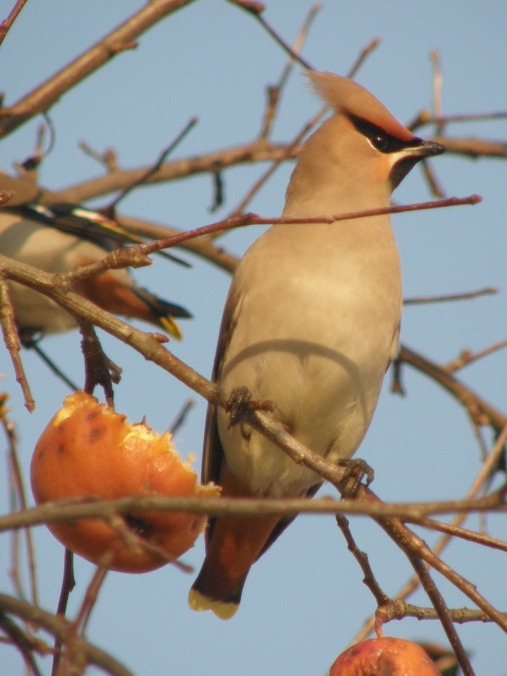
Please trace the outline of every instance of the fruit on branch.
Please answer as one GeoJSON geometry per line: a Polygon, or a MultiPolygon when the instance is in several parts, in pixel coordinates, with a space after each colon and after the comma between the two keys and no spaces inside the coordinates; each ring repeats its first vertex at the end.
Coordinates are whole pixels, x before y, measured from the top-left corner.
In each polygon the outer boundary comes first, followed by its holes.
{"type": "Polygon", "coordinates": [[[329,672],[329,676],[440,676],[440,673],[426,652],[417,644],[407,640],[393,637],[384,637],[382,638],[366,640],[350,647],[339,656],[333,664],[329,672]]]}
{"type": "MultiPolygon", "coordinates": [[[[168,432],[158,436],[144,422],[134,425],[89,394],[78,392],[69,396],[43,432],[34,450],[31,466],[31,484],[36,503],[40,504],[64,499],[93,497],[105,500],[133,496],[218,496],[219,489],[214,485],[201,486],[189,462],[183,463],[173,446],[168,432]]],[[[47,525],[54,536],[69,549],[94,563],[122,572],[140,573],[154,570],[179,557],[191,547],[204,528],[207,520],[205,516],[178,512],[147,511],[126,515],[111,515],[109,519],[89,519],[70,522],[55,522],[47,525]]]]}

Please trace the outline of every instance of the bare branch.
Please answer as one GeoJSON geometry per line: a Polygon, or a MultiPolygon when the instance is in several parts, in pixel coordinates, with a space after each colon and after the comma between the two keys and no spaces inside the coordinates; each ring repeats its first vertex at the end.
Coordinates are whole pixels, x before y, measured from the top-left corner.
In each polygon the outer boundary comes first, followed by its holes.
{"type": "MultiPolygon", "coordinates": [[[[438,620],[439,618],[435,609],[416,606],[400,600],[390,600],[388,603],[378,608],[375,615],[375,625],[379,624],[383,624],[392,620],[400,620],[410,616],[422,620],[438,620]]],[[[487,614],[482,611],[466,608],[448,609],[449,614],[453,622],[458,624],[462,624],[470,622],[479,622],[484,623],[493,621],[487,614]]],[[[507,612],[502,614],[507,617],[507,612]]]]}
{"type": "MultiPolygon", "coordinates": [[[[70,626],[68,622],[22,600],[0,593],[0,610],[6,614],[19,617],[26,621],[42,627],[53,635],[65,640],[70,626]]],[[[86,657],[87,661],[107,671],[113,676],[133,676],[132,672],[107,653],[80,637],[75,637],[80,650],[86,657]]]]}
{"type": "Polygon", "coordinates": [[[337,523],[343,534],[347,544],[348,549],[352,554],[361,567],[364,576],[363,581],[365,585],[369,588],[375,599],[378,607],[380,607],[390,603],[390,599],[381,588],[375,577],[369,562],[368,555],[359,549],[351,533],[348,520],[341,514],[337,514],[336,519],[337,523]]]}
{"type": "Polygon", "coordinates": [[[381,42],[380,38],[374,38],[361,52],[356,60],[348,72],[346,77],[353,79],[365,61],[375,49],[379,46],[381,42]]]}
{"type": "Polygon", "coordinates": [[[107,211],[113,211],[122,200],[136,188],[147,182],[151,176],[157,173],[167,158],[197,123],[198,122],[197,118],[193,117],[189,121],[167,148],[162,151],[154,165],[147,170],[145,174],[136,181],[122,190],[119,196],[114,199],[107,207],[107,211]]]}
{"type": "Polygon", "coordinates": [[[259,3],[246,2],[243,0],[230,0],[231,3],[245,10],[257,19],[262,26],[275,41],[293,60],[299,62],[306,70],[314,70],[314,68],[298,53],[291,48],[291,47],[271,25],[266,21],[262,15],[262,10],[265,8],[259,3]]]}
{"type": "Polygon", "coordinates": [[[448,373],[453,373],[476,361],[497,351],[507,347],[507,339],[489,346],[480,351],[473,353],[466,349],[462,350],[462,351],[457,359],[443,367],[448,373]]]}
{"type": "MultiPolygon", "coordinates": [[[[261,139],[249,144],[229,147],[223,150],[177,160],[164,164],[156,174],[150,177],[147,185],[184,178],[203,173],[213,173],[219,165],[222,171],[233,166],[265,161],[292,159],[299,153],[300,146],[292,148],[291,144],[274,144],[261,139]]],[[[141,168],[114,172],[64,189],[53,193],[53,201],[81,202],[120,190],[142,177],[148,168],[141,168]]],[[[474,158],[481,157],[507,158],[507,143],[477,139],[438,137],[431,139],[446,146],[448,152],[474,158]]]]}
{"type": "Polygon", "coordinates": [[[417,525],[448,534],[453,537],[457,537],[491,548],[507,552],[507,543],[494,537],[463,528],[454,525],[425,518],[417,519],[417,525]]]}
{"type": "MultiPolygon", "coordinates": [[[[497,464],[507,438],[507,423],[499,434],[498,438],[492,450],[474,481],[472,486],[467,495],[467,499],[472,499],[476,496],[486,480],[490,476],[493,469],[497,464]]],[[[396,596],[396,600],[404,599],[416,590],[419,585],[419,579],[414,577],[405,584],[396,596]]],[[[370,618],[356,636],[354,642],[363,640],[371,632],[374,627],[374,619],[370,618]]],[[[445,534],[432,549],[435,554],[439,554],[449,542],[451,538],[451,534],[445,534]]],[[[466,510],[454,518],[450,525],[457,527],[467,518],[468,514],[466,510]]]]}
{"type": "MultiPolygon", "coordinates": [[[[14,425],[7,415],[7,394],[1,398],[1,421],[7,440],[9,452],[9,459],[14,487],[12,495],[11,511],[18,509],[25,510],[27,507],[26,490],[18,454],[18,442],[14,425]]],[[[26,529],[26,539],[27,559],[30,581],[30,597],[32,602],[37,605],[38,601],[38,593],[35,552],[31,529],[26,529]]]]}
{"type": "Polygon", "coordinates": [[[8,17],[0,23],[0,45],[2,44],[8,32],[27,1],[28,0],[16,0],[16,2],[8,17]]]}
{"type": "Polygon", "coordinates": [[[480,296],[498,294],[498,288],[494,287],[487,287],[475,291],[452,294],[448,294],[433,296],[407,298],[403,300],[404,305],[410,305],[456,301],[474,299],[480,296]]]}
{"type": "Polygon", "coordinates": [[[13,644],[18,648],[31,672],[35,676],[42,676],[42,673],[39,669],[33,653],[37,648],[41,649],[41,643],[34,640],[32,636],[25,632],[10,618],[2,612],[0,612],[0,627],[8,637],[9,636],[13,644]]]}
{"type": "Polygon", "coordinates": [[[154,0],[146,5],[138,12],[76,59],[11,107],[0,110],[0,138],[10,133],[36,115],[46,111],[65,93],[123,50],[132,46],[133,40],[163,18],[193,1],[191,0],[154,0]]]}
{"type": "MultiPolygon", "coordinates": [[[[268,104],[265,113],[261,132],[259,136],[260,139],[266,139],[271,128],[280,99],[280,95],[283,88],[287,81],[296,61],[290,55],[276,86],[267,86],[268,98],[268,104]]],[[[321,8],[322,4],[318,2],[311,7],[294,44],[293,51],[299,53],[314,20],[318,12],[321,8]]]]}
{"type": "Polygon", "coordinates": [[[403,548],[405,553],[411,562],[418,577],[422,585],[433,605],[453,650],[455,654],[464,676],[474,676],[474,672],[467,654],[460,640],[453,623],[451,615],[443,597],[434,583],[427,568],[417,555],[413,555],[411,551],[403,548]]]}
{"type": "MultiPolygon", "coordinates": [[[[193,253],[225,270],[232,272],[235,270],[239,262],[238,258],[226,252],[222,247],[215,245],[211,236],[202,236],[196,239],[191,239],[180,243],[178,246],[193,253]]],[[[117,221],[119,225],[129,231],[141,236],[153,239],[166,239],[180,234],[182,232],[176,229],[126,216],[118,216],[117,221]]]]}
{"type": "Polygon", "coordinates": [[[507,143],[499,141],[490,141],[473,138],[451,138],[447,136],[436,136],[431,139],[438,143],[445,145],[447,154],[457,154],[466,156],[475,159],[480,157],[503,158],[507,158],[507,143]]]}
{"type": "Polygon", "coordinates": [[[498,434],[502,432],[507,423],[506,417],[482,398],[450,374],[446,369],[426,357],[416,353],[406,346],[402,346],[398,360],[399,363],[406,363],[430,377],[445,389],[461,403],[467,410],[470,416],[480,425],[490,424],[498,434]]]}
{"type": "MultiPolygon", "coordinates": [[[[345,514],[378,517],[395,517],[415,523],[422,522],[427,515],[438,514],[507,511],[507,503],[502,491],[498,491],[482,498],[421,503],[405,503],[365,502],[354,500],[325,498],[309,500],[301,498],[280,499],[268,498],[214,498],[192,497],[134,496],[109,500],[100,500],[93,496],[80,499],[71,498],[41,505],[0,517],[0,532],[37,525],[87,519],[110,519],[112,515],[141,514],[146,511],[177,512],[182,511],[195,514],[217,516],[231,515],[245,517],[262,515],[271,516],[294,516],[298,514],[345,514]]],[[[343,468],[332,467],[332,478],[342,480],[344,472],[343,468]]],[[[309,451],[301,446],[288,445],[304,455],[309,451]]],[[[271,430],[284,431],[276,422],[272,421],[271,430]]],[[[279,443],[284,443],[283,433],[278,439],[279,443]]]]}
{"type": "Polygon", "coordinates": [[[406,126],[412,131],[418,128],[432,124],[441,125],[446,125],[452,123],[456,123],[498,120],[507,118],[507,111],[500,111],[489,113],[461,114],[453,115],[447,115],[440,117],[432,116],[426,109],[417,116],[414,121],[406,126]]]}
{"type": "Polygon", "coordinates": [[[6,279],[0,274],[0,321],[5,345],[11,357],[17,381],[20,385],[24,396],[25,406],[30,413],[34,410],[35,404],[26,377],[21,359],[19,353],[21,348],[15,323],[14,314],[6,279]]]}

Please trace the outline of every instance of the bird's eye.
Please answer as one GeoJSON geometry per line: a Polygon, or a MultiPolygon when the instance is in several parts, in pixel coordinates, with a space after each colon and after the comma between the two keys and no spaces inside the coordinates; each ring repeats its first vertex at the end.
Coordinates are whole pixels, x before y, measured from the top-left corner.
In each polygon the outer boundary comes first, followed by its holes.
{"type": "Polygon", "coordinates": [[[387,137],[379,134],[371,137],[370,140],[372,144],[375,148],[381,152],[385,152],[389,145],[389,141],[387,137]]]}

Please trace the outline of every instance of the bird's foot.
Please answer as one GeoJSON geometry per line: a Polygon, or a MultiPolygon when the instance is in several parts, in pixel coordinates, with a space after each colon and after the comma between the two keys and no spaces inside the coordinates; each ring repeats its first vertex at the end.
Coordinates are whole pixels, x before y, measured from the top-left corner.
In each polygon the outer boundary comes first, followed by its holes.
{"type": "Polygon", "coordinates": [[[252,400],[252,395],[248,388],[244,387],[240,387],[234,389],[230,394],[226,409],[230,416],[228,429],[230,429],[247,417],[250,412],[261,410],[271,412],[275,411],[275,406],[273,402],[269,401],[252,400]]]}
{"type": "Polygon", "coordinates": [[[22,346],[28,349],[33,347],[43,338],[44,334],[43,330],[38,328],[26,327],[22,328],[18,327],[18,333],[19,339],[22,346]]]}
{"type": "Polygon", "coordinates": [[[363,459],[341,459],[338,464],[346,469],[344,475],[341,485],[342,496],[346,498],[351,498],[355,497],[360,485],[369,486],[374,478],[374,471],[363,459]]]}

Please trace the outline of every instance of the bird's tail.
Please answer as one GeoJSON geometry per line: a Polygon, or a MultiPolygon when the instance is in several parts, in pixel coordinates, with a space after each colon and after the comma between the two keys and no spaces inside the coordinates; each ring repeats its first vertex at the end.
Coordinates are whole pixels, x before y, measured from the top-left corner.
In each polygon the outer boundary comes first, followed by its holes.
{"type": "Polygon", "coordinates": [[[241,518],[224,516],[215,520],[207,547],[207,555],[200,572],[189,593],[189,604],[192,609],[199,611],[210,610],[221,619],[229,619],[237,612],[241,598],[242,590],[250,568],[259,556],[269,537],[280,518],[275,516],[241,518]]]}
{"type": "Polygon", "coordinates": [[[181,331],[174,318],[185,319],[192,318],[192,314],[188,312],[185,308],[179,305],[163,300],[152,294],[145,289],[136,287],[132,289],[135,294],[149,309],[159,324],[166,332],[177,340],[181,340],[182,336],[181,331]]]}

